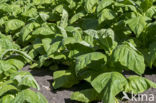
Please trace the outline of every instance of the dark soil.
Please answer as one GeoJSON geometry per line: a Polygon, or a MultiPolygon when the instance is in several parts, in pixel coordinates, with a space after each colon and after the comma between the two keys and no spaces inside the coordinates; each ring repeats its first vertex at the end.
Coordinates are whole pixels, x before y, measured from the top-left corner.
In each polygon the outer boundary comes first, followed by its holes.
{"type": "Polygon", "coordinates": [[[40,69],[35,70],[31,70],[30,71],[29,66],[25,66],[27,67],[23,68],[24,71],[28,71],[31,72],[31,73],[36,80],[40,86],[40,88],[39,92],[43,94],[47,99],[49,102],[50,103],[78,103],[80,102],[72,101],[70,100],[70,96],[72,92],[76,90],[75,88],[70,89],[66,90],[68,89],[63,89],[57,90],[57,91],[53,89],[52,84],[53,80],[52,75],[53,73],[51,71],[40,69]]]}
{"type": "MultiPolygon", "coordinates": [[[[52,75],[53,73],[50,71],[43,69],[39,69],[31,70],[30,71],[29,66],[25,66],[27,67],[23,68],[24,71],[28,71],[31,72],[34,77],[40,86],[40,88],[41,88],[39,92],[43,94],[47,99],[49,102],[50,103],[80,103],[75,101],[70,100],[70,96],[73,91],[80,90],[81,86],[78,85],[74,87],[71,89],[61,89],[57,90],[57,91],[53,89],[52,84],[53,80],[52,75]]],[[[150,88],[152,89],[150,89],[143,93],[143,94],[147,94],[149,97],[151,93],[152,94],[154,95],[154,99],[155,99],[153,102],[145,101],[139,101],[131,102],[133,101],[120,102],[123,103],[156,103],[156,93],[156,89],[150,88]]],[[[153,71],[151,74],[151,71],[146,71],[146,74],[143,76],[151,80],[156,83],[156,71],[153,71]]],[[[127,76],[131,75],[133,74],[129,73],[127,74],[125,75],[127,76]]],[[[96,101],[95,103],[97,103],[96,101]]]]}

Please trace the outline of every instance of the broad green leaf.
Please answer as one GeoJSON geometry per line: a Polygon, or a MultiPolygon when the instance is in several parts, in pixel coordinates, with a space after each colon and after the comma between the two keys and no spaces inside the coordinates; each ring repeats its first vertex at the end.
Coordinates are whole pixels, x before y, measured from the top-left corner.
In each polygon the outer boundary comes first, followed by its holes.
{"type": "Polygon", "coordinates": [[[61,40],[62,38],[57,37],[53,39],[49,38],[42,39],[43,46],[48,56],[49,55],[50,55],[56,52],[59,52],[59,50],[62,45],[61,40]]]}
{"type": "MultiPolygon", "coordinates": [[[[90,83],[100,74],[106,72],[105,70],[106,70],[103,66],[102,68],[98,66],[98,70],[96,69],[95,68],[95,67],[87,69],[83,71],[81,71],[81,72],[78,76],[81,78],[79,79],[83,78],[82,79],[90,83]]],[[[99,65],[100,64],[96,63],[95,66],[99,65]]]]}
{"type": "Polygon", "coordinates": [[[150,8],[145,12],[145,14],[146,16],[152,18],[156,13],[156,7],[154,6],[150,8]]]}
{"type": "Polygon", "coordinates": [[[13,65],[10,64],[6,61],[0,60],[0,74],[4,73],[5,72],[9,71],[9,70],[14,68],[13,65]]]}
{"type": "Polygon", "coordinates": [[[76,14],[70,19],[70,24],[72,24],[78,20],[85,16],[86,15],[82,12],[80,12],[76,14]]]}
{"type": "Polygon", "coordinates": [[[60,27],[65,28],[68,24],[68,13],[64,8],[62,12],[62,17],[60,23],[60,27]]]}
{"type": "Polygon", "coordinates": [[[44,97],[39,93],[35,93],[34,91],[27,89],[26,90],[22,90],[20,93],[19,91],[15,98],[12,102],[13,103],[26,103],[24,102],[33,103],[48,103],[48,101],[44,98],[46,97],[44,97]]]}
{"type": "Polygon", "coordinates": [[[147,53],[147,55],[148,57],[147,56],[148,60],[146,60],[150,68],[152,68],[152,66],[156,60],[156,42],[154,42],[150,44],[149,49],[149,53],[147,53]]]}
{"type": "Polygon", "coordinates": [[[8,5],[10,4],[2,3],[0,6],[0,10],[1,10],[8,13],[13,16],[16,16],[23,11],[21,9],[20,6],[21,5],[12,4],[8,5]]]}
{"type": "Polygon", "coordinates": [[[33,22],[33,23],[28,24],[24,27],[22,28],[20,32],[20,36],[23,42],[24,42],[34,29],[35,28],[41,26],[37,23],[33,22]]]}
{"type": "Polygon", "coordinates": [[[99,38],[98,35],[98,31],[97,31],[93,29],[87,29],[89,30],[85,30],[84,33],[94,38],[98,39],[99,38]]]}
{"type": "Polygon", "coordinates": [[[12,85],[9,85],[4,83],[0,83],[0,96],[1,96],[8,92],[9,91],[13,90],[17,90],[17,88],[12,85]]]}
{"type": "Polygon", "coordinates": [[[156,88],[156,84],[153,82],[145,78],[138,76],[130,76],[129,78],[128,76],[128,80],[127,78],[128,82],[125,87],[124,91],[127,92],[136,94],[141,93],[142,93],[150,88],[156,88]]]}
{"type": "Polygon", "coordinates": [[[98,8],[97,6],[97,11],[98,13],[104,9],[108,6],[112,4],[114,1],[115,0],[101,0],[99,3],[98,8]]]}
{"type": "Polygon", "coordinates": [[[15,81],[16,81],[18,86],[26,86],[35,88],[39,90],[40,88],[38,84],[31,74],[28,72],[18,72],[16,73],[12,75],[11,74],[11,79],[15,81]]]}
{"type": "Polygon", "coordinates": [[[125,85],[127,82],[126,78],[121,74],[117,72],[107,72],[109,73],[104,73],[99,75],[93,80],[91,84],[95,90],[99,93],[102,93],[103,97],[103,102],[110,103],[115,103],[115,96],[123,90],[125,85]]]}
{"type": "Polygon", "coordinates": [[[85,3],[85,8],[88,13],[93,13],[94,12],[94,8],[95,6],[98,2],[98,0],[86,0],[85,3]]]}
{"type": "Polygon", "coordinates": [[[93,101],[99,100],[103,97],[99,96],[101,95],[99,94],[93,89],[84,89],[86,90],[82,90],[77,92],[72,93],[71,98],[71,100],[74,100],[79,101],[85,103],[89,103],[93,101]]]}
{"type": "Polygon", "coordinates": [[[5,25],[5,23],[8,19],[8,17],[6,16],[2,17],[0,19],[0,28],[4,23],[5,25]]]}
{"type": "Polygon", "coordinates": [[[80,40],[76,40],[76,39],[72,37],[68,37],[68,38],[63,39],[63,44],[65,45],[72,44],[76,44],[77,43],[83,45],[87,47],[91,47],[92,46],[85,41],[80,40]]]}
{"type": "Polygon", "coordinates": [[[62,70],[60,71],[58,71],[54,72],[53,77],[54,79],[53,86],[55,89],[62,88],[69,88],[78,83],[79,82],[75,75],[71,72],[70,71],[62,70]]]}
{"type": "Polygon", "coordinates": [[[9,94],[4,96],[0,99],[0,103],[11,103],[11,100],[12,102],[15,97],[14,95],[9,94]]]}
{"type": "Polygon", "coordinates": [[[115,38],[114,31],[111,29],[102,29],[98,31],[99,37],[100,46],[107,52],[105,53],[107,53],[111,55],[114,48],[116,47],[117,43],[115,42],[115,38]]]}
{"type": "Polygon", "coordinates": [[[66,31],[63,27],[59,26],[58,27],[58,28],[60,31],[63,37],[63,38],[67,38],[68,36],[66,31]]]}
{"type": "Polygon", "coordinates": [[[142,0],[141,5],[140,5],[143,11],[146,12],[151,6],[152,8],[153,2],[153,0],[142,0]]]}
{"type": "Polygon", "coordinates": [[[57,12],[61,14],[63,10],[63,5],[59,4],[61,5],[58,5],[54,8],[52,12],[54,13],[57,12]]]}
{"type": "Polygon", "coordinates": [[[102,29],[98,31],[98,34],[99,38],[105,38],[109,36],[112,40],[113,42],[115,39],[115,35],[113,30],[111,29],[102,29]]]}
{"type": "Polygon", "coordinates": [[[92,64],[92,61],[97,61],[101,59],[103,60],[103,64],[105,64],[107,62],[107,58],[105,54],[98,52],[94,52],[90,53],[78,56],[76,59],[76,65],[75,70],[77,75],[79,71],[87,67],[87,64],[88,66],[91,62],[92,64]]]}
{"type": "Polygon", "coordinates": [[[139,37],[141,33],[142,33],[144,29],[147,24],[146,21],[146,17],[142,16],[137,16],[139,17],[132,18],[126,21],[126,22],[132,31],[135,33],[136,37],[139,37]]]}
{"type": "Polygon", "coordinates": [[[116,13],[109,9],[105,9],[103,10],[102,11],[99,15],[99,16],[98,20],[100,24],[105,21],[108,20],[113,20],[114,19],[116,15],[114,14],[116,13]]]}
{"type": "Polygon", "coordinates": [[[17,19],[13,19],[8,21],[5,23],[5,31],[7,32],[19,29],[20,28],[26,24],[22,21],[17,19]]]}
{"type": "Polygon", "coordinates": [[[26,8],[28,7],[24,8],[25,9],[22,13],[21,15],[25,17],[27,17],[36,18],[38,15],[37,9],[35,7],[33,8],[26,8]]]}
{"type": "Polygon", "coordinates": [[[72,0],[66,0],[69,4],[69,8],[71,9],[75,7],[76,5],[76,1],[72,0]]]}
{"type": "Polygon", "coordinates": [[[41,35],[46,36],[55,34],[55,31],[54,31],[47,25],[39,28],[38,28],[32,32],[32,35],[36,36],[41,35]]]}
{"type": "Polygon", "coordinates": [[[62,59],[66,60],[66,56],[64,54],[60,53],[54,53],[50,55],[49,58],[51,58],[55,60],[59,60],[62,59]]]}
{"type": "Polygon", "coordinates": [[[10,57],[7,61],[8,63],[16,67],[18,71],[19,70],[22,69],[24,66],[26,62],[26,61],[23,57],[19,56],[14,56],[16,57],[10,57]]]}
{"type": "Polygon", "coordinates": [[[0,37],[0,57],[2,57],[2,56],[6,50],[11,49],[19,49],[19,47],[16,43],[15,45],[15,41],[14,43],[12,40],[5,36],[4,35],[1,39],[0,37]]]}
{"type": "Polygon", "coordinates": [[[69,26],[66,28],[66,30],[68,34],[71,33],[69,34],[73,36],[73,38],[75,38],[77,40],[82,40],[82,36],[83,32],[81,28],[77,27],[69,26]]]}
{"type": "Polygon", "coordinates": [[[17,53],[31,61],[34,61],[32,59],[27,53],[20,50],[14,49],[10,49],[6,50],[1,56],[1,59],[3,59],[7,53],[8,54],[9,52],[13,52],[17,53]]]}
{"type": "Polygon", "coordinates": [[[113,53],[113,58],[115,62],[119,62],[121,65],[130,70],[131,70],[140,75],[144,73],[145,69],[144,58],[142,54],[130,43],[127,43],[117,46],[113,53]]]}
{"type": "Polygon", "coordinates": [[[48,20],[49,16],[48,13],[44,12],[40,12],[39,14],[42,20],[44,21],[48,20]]]}

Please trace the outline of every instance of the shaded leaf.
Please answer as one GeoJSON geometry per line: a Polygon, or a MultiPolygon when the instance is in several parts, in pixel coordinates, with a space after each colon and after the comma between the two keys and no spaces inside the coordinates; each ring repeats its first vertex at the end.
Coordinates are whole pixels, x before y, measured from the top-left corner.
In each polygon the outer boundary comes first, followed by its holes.
{"type": "Polygon", "coordinates": [[[79,101],[85,103],[89,103],[96,100],[99,100],[103,97],[100,97],[100,93],[99,95],[94,89],[84,89],[86,90],[82,90],[77,92],[72,93],[71,98],[73,100],[79,101]]]}
{"type": "Polygon", "coordinates": [[[54,75],[53,73],[54,80],[53,85],[55,89],[62,88],[69,88],[78,83],[79,82],[77,78],[76,78],[74,74],[69,71],[63,70],[59,71],[54,72],[54,75]]]}
{"type": "Polygon", "coordinates": [[[99,52],[94,52],[90,53],[78,56],[76,59],[76,65],[75,70],[77,74],[80,70],[81,70],[87,67],[87,65],[91,63],[93,61],[97,61],[101,59],[105,62],[103,62],[104,65],[107,61],[107,57],[103,54],[99,52]]]}

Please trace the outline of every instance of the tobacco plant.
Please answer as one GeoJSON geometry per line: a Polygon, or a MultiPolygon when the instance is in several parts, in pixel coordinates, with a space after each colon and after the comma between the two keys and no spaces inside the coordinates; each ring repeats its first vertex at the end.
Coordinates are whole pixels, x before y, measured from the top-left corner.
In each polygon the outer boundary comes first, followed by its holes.
{"type": "Polygon", "coordinates": [[[42,68],[46,67],[54,71],[53,75],[54,81],[52,85],[55,89],[62,88],[70,88],[84,80],[90,84],[86,89],[72,93],[71,99],[86,103],[94,101],[103,101],[103,103],[117,103],[120,98],[119,94],[123,92],[139,94],[152,87],[156,89],[156,84],[153,82],[143,77],[145,70],[156,67],[156,10],[156,0],[0,0],[0,29],[1,33],[0,44],[1,65],[0,74],[2,85],[7,85],[10,89],[6,91],[5,87],[3,88],[5,92],[0,93],[2,103],[6,103],[5,100],[13,101],[15,103],[20,100],[20,103],[24,103],[25,101],[33,103],[45,103],[47,102],[44,97],[39,94],[24,88],[29,87],[39,88],[36,82],[30,74],[26,72],[17,72],[26,64],[31,64],[31,68],[42,68]],[[131,71],[135,74],[133,76],[127,77],[122,73],[127,71],[131,71]],[[19,97],[23,95],[31,97],[26,101],[24,97],[19,97]],[[38,101],[35,101],[37,97],[42,99],[38,101]],[[9,92],[10,90],[14,90],[13,94],[9,92]],[[30,80],[26,77],[32,78],[30,80]]]}

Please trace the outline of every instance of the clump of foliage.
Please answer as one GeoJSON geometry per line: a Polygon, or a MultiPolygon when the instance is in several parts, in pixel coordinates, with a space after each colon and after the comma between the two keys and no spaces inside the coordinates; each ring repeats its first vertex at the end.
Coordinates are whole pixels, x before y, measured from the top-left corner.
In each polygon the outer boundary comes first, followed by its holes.
{"type": "Polygon", "coordinates": [[[144,73],[146,68],[156,67],[156,20],[156,0],[0,0],[0,29],[1,33],[0,44],[1,65],[0,70],[0,83],[2,80],[2,85],[7,85],[10,89],[6,91],[5,87],[0,89],[4,89],[4,92],[0,92],[0,96],[2,97],[1,101],[9,100],[14,102],[21,101],[21,103],[25,101],[35,103],[46,103],[44,97],[29,90],[25,87],[32,87],[39,88],[35,80],[31,77],[29,73],[23,72],[18,72],[18,70],[22,68],[26,63],[32,64],[31,68],[36,68],[49,67],[49,69],[54,70],[54,81],[52,85],[55,89],[62,88],[69,88],[83,80],[89,83],[91,85],[87,89],[76,92],[72,94],[71,99],[83,102],[90,102],[98,100],[102,100],[106,103],[118,103],[118,94],[122,92],[132,93],[132,92],[136,94],[141,93],[152,87],[156,88],[156,84],[142,76],[144,73]],[[135,76],[126,77],[123,75],[123,71],[134,71],[135,76]],[[30,96],[29,100],[19,97],[23,94],[26,94],[23,96],[30,96]],[[37,97],[42,98],[38,102],[33,100],[37,97]],[[14,90],[13,94],[8,91],[14,90]],[[62,64],[64,68],[60,67],[62,64]]]}

